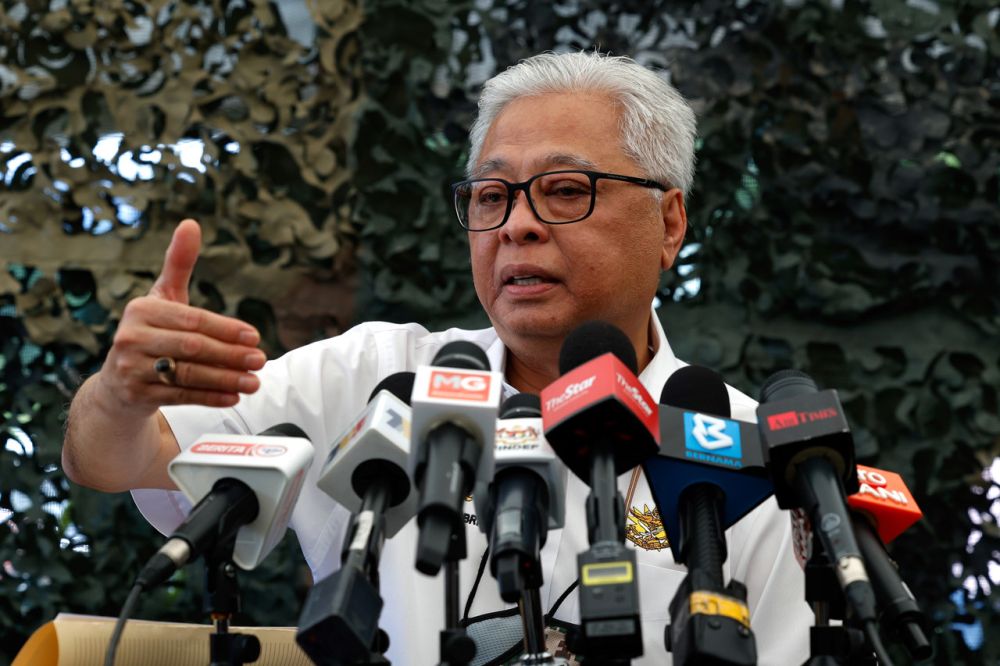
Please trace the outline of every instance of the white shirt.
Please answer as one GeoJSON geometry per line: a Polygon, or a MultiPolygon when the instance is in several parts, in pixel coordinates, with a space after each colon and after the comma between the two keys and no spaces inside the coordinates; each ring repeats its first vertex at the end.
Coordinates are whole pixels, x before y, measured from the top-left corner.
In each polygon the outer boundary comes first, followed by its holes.
{"type": "MultiPolygon", "coordinates": [[[[291,422],[302,428],[316,448],[316,457],[290,521],[316,581],[339,568],[341,547],[349,517],[349,512],[316,487],[316,480],[333,442],[365,408],[370,391],[386,376],[430,363],[438,348],[452,340],[469,340],[485,349],[493,370],[504,371],[505,348],[493,329],[429,332],[417,324],[363,323],[337,337],[307,345],[270,362],[260,371],[261,389],[232,408],[220,409],[192,406],[166,407],[162,410],[180,446],[185,449],[205,433],[258,433],[278,423],[291,422]]],[[[727,531],[728,556],[723,575],[745,582],[760,666],[800,664],[808,657],[808,631],[813,615],[804,601],[804,577],[792,553],[790,519],[770,498],[727,531]]],[[[438,662],[438,633],[444,625],[443,579],[427,577],[414,569],[417,523],[413,519],[395,536],[386,542],[380,563],[380,592],[385,602],[379,624],[390,636],[389,659],[395,664],[433,664],[438,662]]],[[[656,544],[645,510],[656,510],[644,475],[639,474],[626,514],[631,514],[628,546],[636,549],[644,656],[634,661],[637,666],[670,663],[664,644],[664,626],[669,619],[668,606],[686,572],[661,544],[656,549],[635,548],[632,541],[656,544]]],[[[542,554],[544,582],[539,595],[545,613],[577,577],[576,554],[588,548],[584,503],[589,488],[570,473],[567,486],[565,527],[549,532],[542,554]]],[[[181,492],[138,489],[132,493],[141,512],[161,533],[170,534],[191,508],[181,492]]],[[[487,544],[472,502],[465,502],[468,557],[460,564],[461,608],[465,607],[487,544]]],[[[685,364],[674,357],[655,312],[651,320],[658,342],[655,355],[638,378],[655,399],[669,375],[685,364]]],[[[511,607],[500,599],[497,586],[487,570],[476,591],[469,614],[471,618],[511,607]]],[[[755,421],[755,401],[728,386],[733,418],[755,421]]],[[[556,621],[579,624],[578,596],[575,589],[555,614],[556,621]]],[[[632,473],[619,477],[619,490],[627,496],[632,473]]]]}

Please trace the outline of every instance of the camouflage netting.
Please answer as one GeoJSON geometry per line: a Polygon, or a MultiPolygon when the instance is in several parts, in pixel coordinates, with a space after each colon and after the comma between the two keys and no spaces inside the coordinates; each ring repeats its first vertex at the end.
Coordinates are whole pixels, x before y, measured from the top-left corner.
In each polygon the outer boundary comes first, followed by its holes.
{"type": "MultiPolygon", "coordinates": [[[[934,626],[936,663],[995,663],[1000,655],[993,586],[1000,582],[1000,463],[1000,284],[996,258],[1000,252],[1000,11],[985,1],[753,2],[475,2],[372,0],[363,9],[352,3],[5,3],[0,21],[0,275],[0,438],[0,508],[12,513],[0,537],[2,650],[9,658],[31,630],[60,611],[116,614],[137,567],[157,542],[126,496],[91,493],[66,482],[58,467],[63,410],[80,378],[98,368],[124,302],[149,288],[172,227],[185,215],[202,220],[208,237],[191,298],[210,308],[246,318],[262,328],[270,356],[364,319],[418,320],[432,326],[483,323],[472,291],[465,243],[446,199],[447,184],[461,175],[478,84],[506,65],[539,51],[599,48],[663,67],[700,113],[699,175],[689,204],[690,232],[682,266],[663,280],[660,314],[679,356],[717,369],[752,396],[770,371],[794,365],[842,392],[863,461],[901,472],[927,515],[891,549],[934,626]]],[[[263,567],[244,577],[250,622],[294,623],[306,576],[291,539],[263,567]]],[[[199,576],[194,568],[142,603],[142,617],[200,619],[199,576]]]]}

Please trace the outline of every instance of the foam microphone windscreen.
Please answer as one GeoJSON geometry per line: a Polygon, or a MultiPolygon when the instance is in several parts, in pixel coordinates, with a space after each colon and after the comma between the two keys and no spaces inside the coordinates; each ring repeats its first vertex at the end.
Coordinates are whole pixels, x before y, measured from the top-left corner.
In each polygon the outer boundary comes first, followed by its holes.
{"type": "Polygon", "coordinates": [[[369,404],[381,390],[386,390],[406,404],[410,406],[415,377],[415,373],[407,371],[392,374],[382,379],[371,392],[368,400],[369,404]]]}
{"type": "Polygon", "coordinates": [[[589,321],[575,328],[567,337],[560,351],[559,364],[560,374],[565,374],[585,363],[606,353],[612,353],[634,374],[638,374],[638,365],[634,347],[631,341],[618,327],[604,321],[589,321]]]}
{"type": "Polygon", "coordinates": [[[799,370],[791,369],[785,369],[774,373],[762,385],[759,396],[759,402],[764,403],[780,401],[789,398],[794,398],[804,393],[814,393],[818,391],[818,387],[812,378],[799,370]]]}
{"type": "Polygon", "coordinates": [[[541,403],[539,395],[525,392],[516,394],[506,399],[501,405],[499,419],[529,418],[537,418],[541,416],[541,403]]]}
{"type": "Polygon", "coordinates": [[[681,409],[711,414],[718,416],[729,417],[731,413],[729,397],[724,381],[715,371],[701,366],[690,365],[681,368],[670,375],[662,390],[659,404],[668,405],[681,409]]]}
{"type": "Polygon", "coordinates": [[[432,366],[481,371],[490,371],[490,364],[488,358],[482,348],[476,344],[468,341],[456,340],[444,345],[435,356],[431,364],[432,366]]]}

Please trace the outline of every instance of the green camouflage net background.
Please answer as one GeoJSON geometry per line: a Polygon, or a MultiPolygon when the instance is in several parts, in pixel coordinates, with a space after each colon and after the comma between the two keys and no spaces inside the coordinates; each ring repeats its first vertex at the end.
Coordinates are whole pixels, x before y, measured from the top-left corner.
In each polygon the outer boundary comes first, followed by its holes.
{"type": "MultiPolygon", "coordinates": [[[[191,300],[260,326],[270,356],[369,319],[419,321],[433,327],[485,324],[470,282],[467,245],[450,208],[447,185],[463,175],[466,136],[480,83],[516,60],[546,50],[608,50],[664,70],[697,109],[700,132],[696,186],[688,202],[690,229],[680,265],[663,279],[658,311],[679,358],[712,367],[751,396],[774,370],[796,366],[842,394],[861,461],[901,473],[926,515],[890,548],[932,624],[937,664],[998,662],[996,585],[1000,584],[1000,407],[1000,11],[986,1],[586,2],[304,2],[20,2],[0,9],[0,262],[0,486],[0,625],[4,626],[0,658],[10,660],[32,630],[61,611],[116,615],[137,569],[159,542],[126,495],[104,495],[67,483],[58,466],[65,409],[80,379],[98,369],[124,304],[152,284],[174,224],[188,215],[201,220],[207,236],[191,300]]],[[[294,624],[309,579],[293,536],[258,569],[244,576],[245,623],[294,624]]],[[[194,566],[142,601],[139,617],[201,621],[200,573],[194,566]]]]}

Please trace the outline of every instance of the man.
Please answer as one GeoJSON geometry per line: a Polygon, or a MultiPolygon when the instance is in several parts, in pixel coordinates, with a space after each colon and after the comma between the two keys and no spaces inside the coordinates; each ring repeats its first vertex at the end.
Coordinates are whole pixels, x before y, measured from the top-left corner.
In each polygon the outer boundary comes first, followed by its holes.
{"type": "MultiPolygon", "coordinates": [[[[170,532],[189,507],[165,473],[169,460],[205,432],[258,432],[278,422],[297,423],[317,446],[317,461],[323,461],[334,438],[361,412],[371,388],[384,376],[427,363],[445,342],[461,338],[479,344],[506,379],[505,393],[538,392],[558,377],[557,354],[567,334],[585,320],[600,319],[621,327],[635,347],[643,384],[655,396],[680,362],[675,358],[651,306],[662,270],[671,269],[686,233],[685,195],[693,178],[695,115],[676,91],[651,72],[629,60],[583,53],[535,56],[486,82],[471,139],[468,180],[454,186],[456,211],[469,236],[474,284],[493,329],[430,333],[418,325],[363,324],[334,339],[317,342],[265,364],[256,330],[244,323],[187,306],[187,287],[201,241],[197,224],[187,219],[178,226],[152,293],[128,304],[103,370],[83,384],[71,407],[63,458],[66,473],[77,482],[108,491],[131,489],[143,514],[161,531],[170,532]]],[[[793,664],[805,660],[810,615],[803,601],[802,575],[793,561],[789,523],[771,499],[730,530],[726,576],[745,581],[761,664],[793,664]]],[[[381,621],[392,641],[388,657],[395,663],[427,664],[437,661],[437,634],[442,621],[441,581],[414,574],[415,525],[413,521],[385,546],[380,573],[385,606],[381,621]]],[[[669,602],[686,571],[671,558],[643,475],[628,473],[618,479],[631,520],[629,535],[637,549],[645,656],[635,663],[666,664],[663,632],[669,602]]],[[[576,577],[575,555],[587,547],[583,501],[588,489],[572,476],[567,489],[566,527],[550,534],[543,552],[542,604],[557,626],[579,622],[577,594],[569,591],[576,577]]],[[[314,486],[321,464],[313,465],[291,522],[317,580],[336,570],[348,513],[314,486]]],[[[486,545],[471,513],[467,517],[468,557],[461,566],[463,606],[470,621],[506,609],[492,581],[478,581],[486,545]]],[[[729,388],[734,417],[753,419],[754,401],[729,388]]],[[[473,623],[469,632],[481,639],[494,631],[473,623]]]]}

